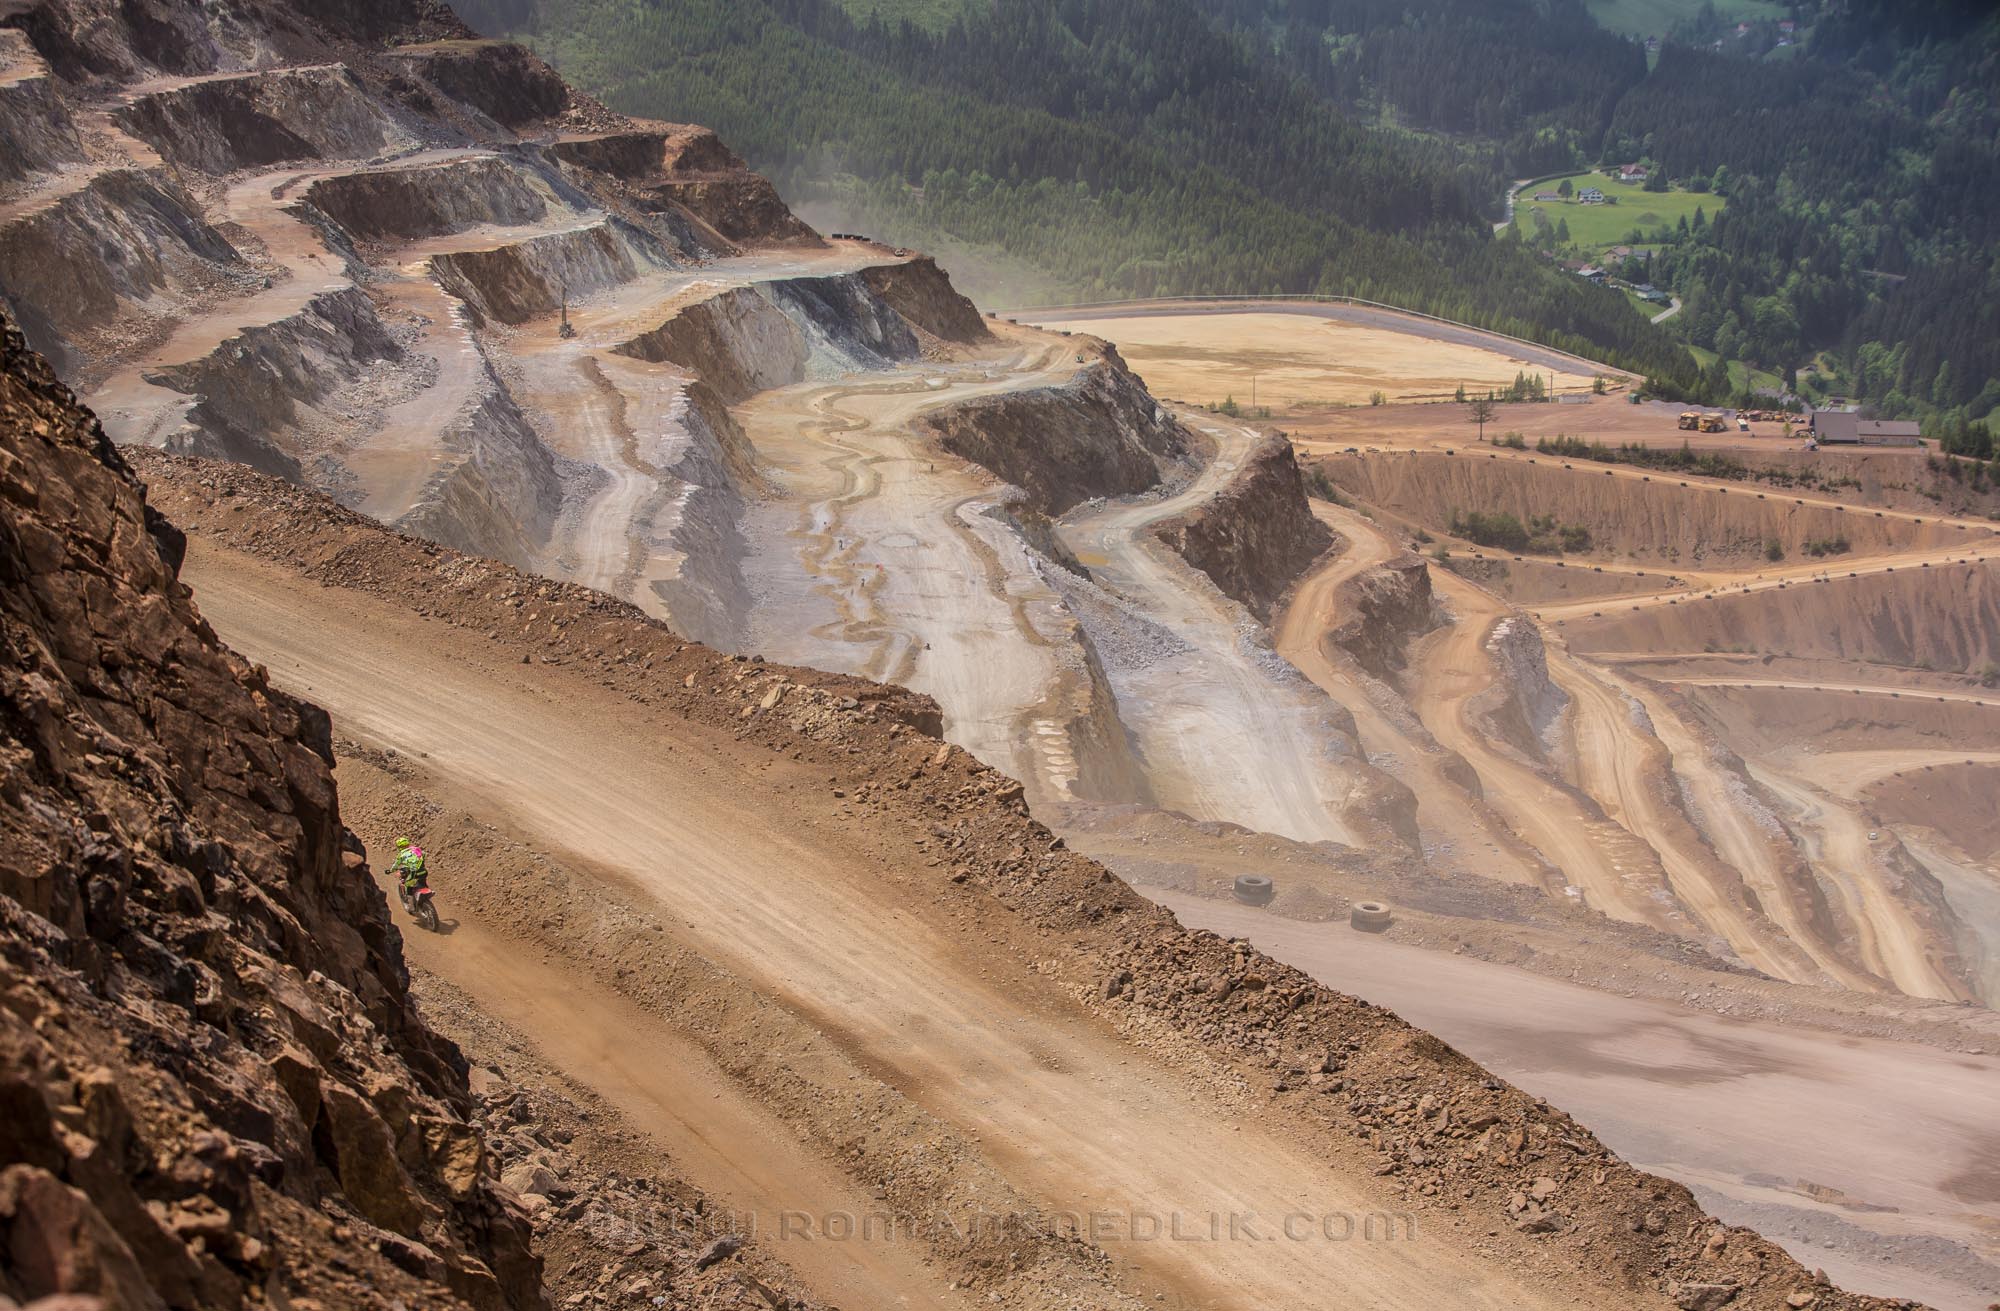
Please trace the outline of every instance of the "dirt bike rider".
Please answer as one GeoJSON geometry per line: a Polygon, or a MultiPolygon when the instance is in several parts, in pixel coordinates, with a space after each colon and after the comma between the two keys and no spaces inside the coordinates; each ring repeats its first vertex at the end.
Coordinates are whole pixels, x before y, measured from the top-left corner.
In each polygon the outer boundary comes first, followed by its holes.
{"type": "Polygon", "coordinates": [[[408,837],[399,837],[394,844],[398,854],[390,870],[400,876],[402,897],[407,900],[414,890],[427,882],[425,857],[421,848],[414,845],[408,837]]]}

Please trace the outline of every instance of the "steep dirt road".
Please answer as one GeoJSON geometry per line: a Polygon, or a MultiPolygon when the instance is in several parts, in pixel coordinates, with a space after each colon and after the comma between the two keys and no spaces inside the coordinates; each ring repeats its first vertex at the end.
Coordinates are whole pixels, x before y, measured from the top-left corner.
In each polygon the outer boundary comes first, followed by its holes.
{"type": "Polygon", "coordinates": [[[1241,606],[1225,597],[1153,536],[1154,525],[1208,501],[1235,473],[1258,435],[1253,430],[1196,421],[1218,449],[1206,468],[1188,486],[1166,497],[1118,500],[1073,511],[1060,527],[1065,544],[1090,566],[1095,579],[1185,645],[1111,670],[1122,719],[1133,734],[1153,795],[1166,807],[1307,841],[1357,842],[1357,829],[1342,817],[1355,787],[1350,765],[1335,757],[1338,740],[1321,695],[1271,652],[1241,606]]]}
{"type": "Polygon", "coordinates": [[[1897,889],[1899,879],[1885,868],[1874,849],[1873,834],[1861,818],[1811,786],[1770,767],[1752,763],[1750,773],[1789,809],[1788,819],[1801,834],[1805,851],[1816,869],[1833,888],[1853,940],[1857,956],[1868,969],[1891,980],[1901,991],[1913,996],[1959,1000],[1965,990],[1938,961],[1933,940],[1897,889]]]}
{"type": "Polygon", "coordinates": [[[1512,882],[1541,885],[1547,876],[1542,860],[1509,830],[1480,798],[1473,797],[1445,773],[1449,760],[1412,711],[1387,689],[1369,689],[1357,670],[1334,664],[1322,644],[1327,633],[1345,619],[1337,599],[1343,585],[1400,552],[1401,545],[1362,516],[1317,499],[1310,504],[1314,515],[1343,538],[1348,547],[1298,583],[1289,604],[1274,622],[1273,637],[1278,653],[1351,713],[1370,761],[1412,788],[1417,797],[1417,818],[1428,858],[1438,864],[1512,882]]]}
{"type": "MultiPolygon", "coordinates": [[[[970,946],[980,931],[905,890],[878,861],[856,860],[830,802],[779,758],[762,771],[727,766],[727,740],[710,745],[670,715],[636,715],[634,702],[562,672],[517,664],[484,639],[353,594],[324,591],[287,574],[198,541],[187,572],[208,617],[284,682],[330,707],[346,733],[415,756],[510,827],[556,850],[583,852],[648,893],[716,960],[830,1034],[860,1062],[976,1143],[1019,1189],[1051,1207],[1187,1214],[1393,1209],[1363,1172],[1310,1153],[1256,1122],[1219,1120],[1176,1070],[1112,1035],[1015,957],[970,946]]],[[[1283,1309],[1320,1304],[1329,1285],[1369,1308],[1626,1306],[1577,1282],[1529,1284],[1439,1233],[1408,1243],[1340,1244],[1306,1232],[1295,1242],[1131,1245],[1137,1285],[1175,1288],[1218,1305],[1283,1309]]],[[[556,992],[510,1019],[533,1033],[593,1024],[556,992]]],[[[814,1207],[811,1180],[779,1180],[777,1202],[814,1207]]],[[[888,1286],[875,1305],[896,1304],[888,1286]]]]}
{"type": "Polygon", "coordinates": [[[1925,1298],[1936,1306],[1980,1311],[2000,1290],[2000,1194],[1971,1180],[2000,1147],[2000,1058],[1718,1017],[1656,1001],[1616,996],[1477,959],[1421,950],[1331,924],[1303,924],[1217,901],[1146,889],[1187,923],[1241,936],[1332,986],[1394,1009],[1528,1088],[1557,1102],[1630,1156],[1698,1188],[1721,1215],[1756,1224],[1847,1286],[1925,1298]],[[1941,1257],[1937,1240],[1969,1246],[1979,1257],[1954,1262],[1941,1257]]]}
{"type": "MultiPolygon", "coordinates": [[[[1667,764],[1707,843],[1677,856],[1700,868],[1706,859],[1717,859],[1750,891],[1761,914],[1753,913],[1732,895],[1703,915],[1704,920],[1726,937],[1744,960],[1774,976],[1802,982],[1814,981],[1815,970],[1846,987],[1864,991],[1879,990],[1881,981],[1863,970],[1813,923],[1806,897],[1791,875],[1797,853],[1769,810],[1736,773],[1722,766],[1708,747],[1656,690],[1598,669],[1595,676],[1615,685],[1645,709],[1651,729],[1667,752],[1667,764]]],[[[1579,660],[1572,664],[1580,670],[1589,668],[1579,660]]]]}
{"type": "MultiPolygon", "coordinates": [[[[779,1117],[739,1094],[708,1054],[640,1007],[558,966],[521,951],[516,943],[455,911],[449,937],[411,932],[403,941],[416,967],[448,979],[477,997],[481,1010],[533,1037],[543,1058],[606,1098],[631,1126],[659,1140],[684,1173],[701,1178],[712,1198],[741,1216],[777,1215],[786,1200],[811,1195],[818,1214],[874,1215],[881,1206],[841,1171],[792,1140],[779,1117]],[[550,1023],[549,1000],[561,996],[569,1002],[569,1022],[550,1023]]],[[[780,1243],[785,1258],[821,1296],[847,1305],[919,1308],[929,1306],[971,1307],[971,1297],[956,1297],[925,1272],[915,1243],[806,1243],[780,1243]]]]}
{"type": "Polygon", "coordinates": [[[1793,981],[1815,980],[1819,972],[1745,903],[1740,876],[1723,866],[1665,792],[1664,784],[1678,770],[1691,773],[1696,763],[1674,754],[1660,735],[1664,706],[1640,702],[1629,689],[1554,648],[1549,653],[1550,676],[1571,698],[1570,732],[1580,786],[1598,802],[1607,815],[1656,852],[1675,898],[1702,926],[1724,938],[1741,960],[1768,974],[1793,981]]]}
{"type": "Polygon", "coordinates": [[[1455,615],[1456,621],[1418,646],[1417,664],[1423,692],[1417,704],[1425,726],[1440,743],[1464,757],[1480,777],[1484,794],[1513,830],[1546,858],[1591,906],[1613,916],[1679,931],[1657,855],[1618,825],[1592,810],[1577,793],[1562,787],[1493,742],[1469,721],[1469,701],[1491,686],[1497,676],[1485,646],[1494,625],[1508,613],[1503,602],[1446,570],[1433,571],[1433,584],[1455,615]]]}
{"type": "MultiPolygon", "coordinates": [[[[775,658],[903,684],[934,696],[946,712],[948,738],[1029,785],[1037,796],[1067,797],[1083,771],[1071,747],[1071,720],[1091,705],[1072,622],[1011,531],[989,515],[1002,493],[992,476],[931,448],[911,427],[924,412],[1003,392],[1061,385],[1078,371],[1073,352],[1058,341],[1015,331],[963,363],[922,362],[885,373],[778,389],[755,397],[736,412],[781,500],[756,509],[769,531],[753,531],[751,645],[775,658]]],[[[1095,761],[1097,795],[1117,795],[1118,762],[1095,761]]]]}

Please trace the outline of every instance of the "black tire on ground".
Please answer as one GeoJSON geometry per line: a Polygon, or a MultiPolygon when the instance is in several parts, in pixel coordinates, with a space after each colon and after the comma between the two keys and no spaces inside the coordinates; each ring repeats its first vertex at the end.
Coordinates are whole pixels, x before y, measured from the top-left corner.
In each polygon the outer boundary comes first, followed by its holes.
{"type": "Polygon", "coordinates": [[[1354,903],[1350,913],[1350,924],[1353,929],[1366,932],[1381,932],[1389,928],[1392,918],[1389,908],[1380,902],[1365,901],[1354,903]]]}
{"type": "Polygon", "coordinates": [[[423,927],[432,932],[437,932],[439,928],[438,916],[434,904],[427,899],[419,902],[415,914],[416,919],[423,927]]]}
{"type": "Polygon", "coordinates": [[[1238,876],[1234,882],[1234,896],[1240,902],[1253,905],[1266,905],[1273,899],[1275,892],[1272,880],[1268,876],[1246,874],[1238,876]]]}

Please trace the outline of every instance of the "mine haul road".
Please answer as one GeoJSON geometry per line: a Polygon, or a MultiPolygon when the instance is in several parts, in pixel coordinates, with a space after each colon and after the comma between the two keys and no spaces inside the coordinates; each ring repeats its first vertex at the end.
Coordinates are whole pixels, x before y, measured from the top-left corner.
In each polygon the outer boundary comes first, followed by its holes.
{"type": "MultiPolygon", "coordinates": [[[[705,952],[971,1141],[1018,1191],[1054,1212],[1136,1209],[1162,1214],[1396,1212],[1396,1196],[1337,1145],[1308,1148],[1256,1114],[1225,1116],[1180,1067],[1121,1037],[1028,966],[1059,946],[1038,937],[994,945],[1022,928],[954,917],[910,883],[926,859],[907,839],[858,824],[805,767],[599,687],[583,673],[522,662],[509,646],[372,598],[322,586],[197,538],[185,573],[207,618],[283,686],[328,707],[341,734],[406,757],[477,805],[486,822],[541,848],[576,853],[652,899],[705,952]]],[[[1630,1307],[1631,1295],[1574,1276],[1551,1280],[1472,1246],[1440,1221],[1408,1241],[1162,1242],[1117,1244],[1117,1279],[1149,1297],[1181,1296],[1188,1305],[1289,1311],[1340,1300],[1373,1309],[1630,1307]]],[[[580,971],[551,991],[547,966],[525,950],[470,950],[490,926],[470,923],[463,953],[446,937],[425,953],[441,976],[475,996],[504,998],[507,1022],[615,1103],[633,1096],[632,1034],[618,1011],[596,1012],[580,971]]],[[[776,1241],[774,1252],[871,1306],[954,1305],[961,1296],[927,1282],[914,1244],[857,1257],[837,1245],[776,1241]]],[[[734,1206],[766,1216],[821,1207],[837,1143],[774,1143],[761,1172],[694,1180],[734,1206]]],[[[664,1070],[697,1167],[760,1116],[733,1083],[664,1070]]]]}
{"type": "Polygon", "coordinates": [[[1121,498],[1074,510],[1061,524],[1062,539],[1090,568],[1097,583],[1182,641],[1181,650],[1111,674],[1121,718],[1137,744],[1153,794],[1163,806],[1301,840],[1358,844],[1358,835],[1346,816],[1360,760],[1336,756],[1337,741],[1318,692],[1245,632],[1250,616],[1155,536],[1155,526],[1210,501],[1236,476],[1258,437],[1253,429],[1202,423],[1216,452],[1195,479],[1168,494],[1121,498]],[[1259,762],[1255,770],[1218,762],[1259,762]]]}
{"type": "Polygon", "coordinates": [[[1394,1009],[1504,1076],[1572,1111],[1629,1159],[1689,1184],[1723,1219],[1791,1237],[1794,1254],[1826,1269],[1843,1287],[1920,1299],[1939,1307],[1980,1307],[1992,1300],[1979,1277],[1915,1254],[1944,1236],[1979,1250],[1994,1223],[1995,1203],[1967,1185],[1967,1163],[1990,1157],[2000,1116],[2000,1057],[1701,1012],[1663,1000],[1624,996],[1473,957],[1434,952],[1331,923],[1303,923],[1230,903],[1148,888],[1188,925],[1239,936],[1336,989],[1394,1009]],[[1892,1268],[1882,1240],[1910,1242],[1892,1268]]]}
{"type": "Polygon", "coordinates": [[[1352,715],[1369,760],[1414,790],[1418,821],[1428,855],[1482,876],[1539,886],[1556,876],[1553,869],[1491,812],[1491,807],[1448,776],[1449,753],[1417,720],[1387,689],[1373,690],[1358,671],[1328,654],[1326,636],[1344,620],[1342,587],[1404,551],[1403,545],[1360,513],[1315,499],[1309,506],[1316,517],[1339,536],[1343,544],[1327,561],[1302,577],[1272,626],[1276,651],[1352,715]]]}
{"type": "Polygon", "coordinates": [[[1018,538],[989,513],[1003,498],[1003,488],[984,472],[930,446],[916,427],[925,414],[1001,393],[1062,386],[1081,370],[1068,345],[1005,329],[1000,343],[955,363],[917,361],[897,368],[774,389],[752,398],[736,410],[775,494],[760,504],[751,530],[749,644],[766,657],[903,685],[937,698],[945,713],[947,738],[1029,786],[1032,795],[1064,795],[1080,771],[1066,743],[1060,601],[1034,571],[1018,538]]]}

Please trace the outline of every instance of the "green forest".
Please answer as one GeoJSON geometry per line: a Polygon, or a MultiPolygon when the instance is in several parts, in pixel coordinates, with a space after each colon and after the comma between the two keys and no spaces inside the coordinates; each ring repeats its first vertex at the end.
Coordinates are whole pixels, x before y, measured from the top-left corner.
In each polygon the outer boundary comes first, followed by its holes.
{"type": "Polygon", "coordinates": [[[1995,241],[2000,18],[1932,0],[1799,0],[1786,18],[1729,23],[1705,5],[1686,13],[1655,46],[1600,28],[1580,0],[461,0],[460,10],[481,31],[529,41],[573,80],[625,112],[710,123],[796,202],[835,202],[852,221],[901,240],[928,233],[1005,253],[1077,298],[1203,292],[1323,292],[1384,300],[1577,350],[1645,374],[1660,393],[1710,401],[1733,400],[1731,379],[1775,375],[1810,399],[1838,392],[1957,429],[2000,405],[2000,241],[1995,241]],[[1617,274],[1673,289],[1686,309],[1655,327],[1623,292],[1574,278],[1554,251],[1492,230],[1510,181],[1626,163],[1650,165],[1649,190],[1707,193],[1714,202],[1659,229],[1617,274]]]}

